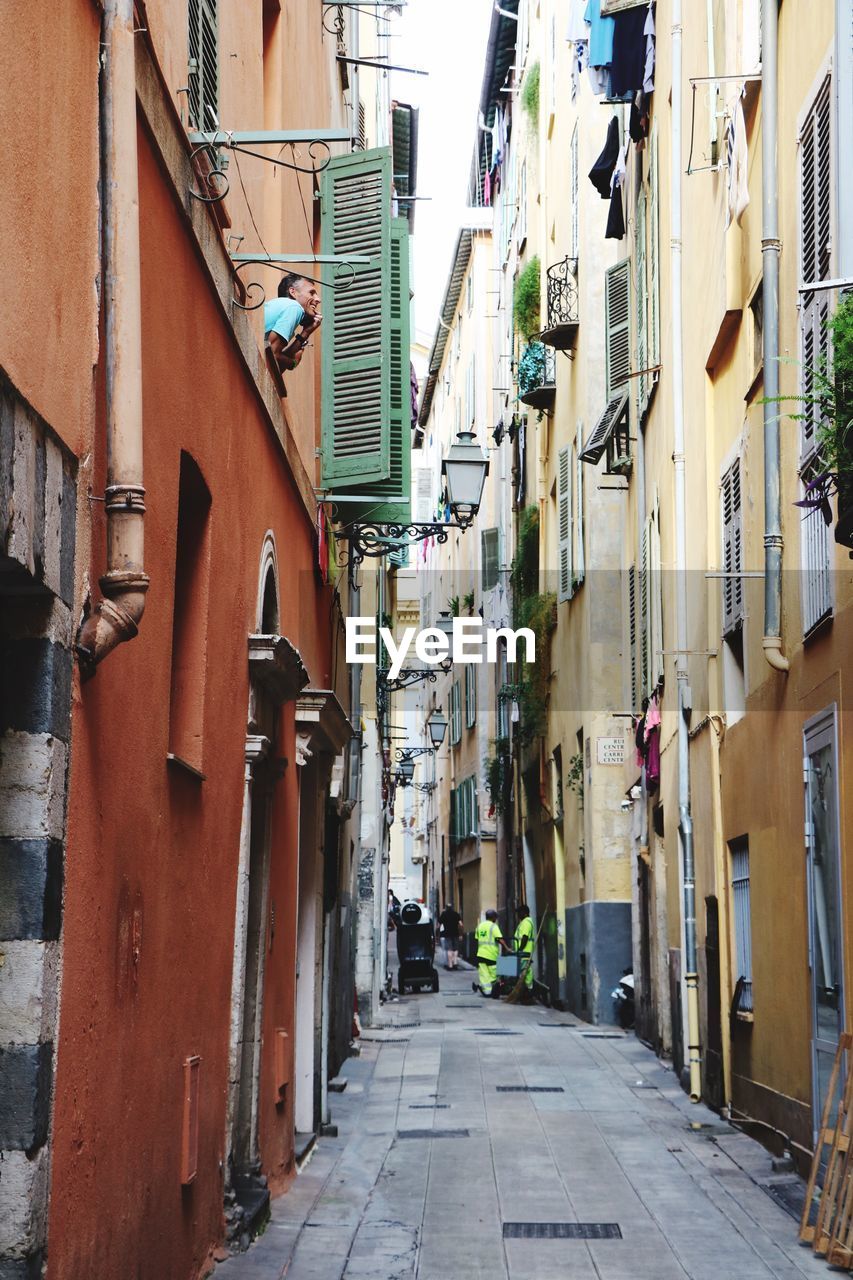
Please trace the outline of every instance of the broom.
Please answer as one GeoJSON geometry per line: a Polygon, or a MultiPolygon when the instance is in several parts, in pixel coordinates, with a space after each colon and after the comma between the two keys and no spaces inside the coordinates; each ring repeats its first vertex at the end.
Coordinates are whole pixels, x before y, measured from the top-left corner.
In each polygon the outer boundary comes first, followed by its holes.
{"type": "Polygon", "coordinates": [[[532,966],[533,956],[537,946],[544,924],[544,920],[551,908],[546,906],[546,910],[543,916],[528,959],[523,966],[519,977],[513,989],[503,1002],[508,1003],[518,1003],[522,996],[526,982],[527,973],[532,966]]]}

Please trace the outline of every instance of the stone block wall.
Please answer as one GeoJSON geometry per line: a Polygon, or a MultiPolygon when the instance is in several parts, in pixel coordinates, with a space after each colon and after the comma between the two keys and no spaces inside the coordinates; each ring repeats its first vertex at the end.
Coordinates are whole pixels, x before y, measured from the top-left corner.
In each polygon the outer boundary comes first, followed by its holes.
{"type": "Polygon", "coordinates": [[[76,464],[47,426],[0,374],[0,1171],[0,1280],[23,1280],[40,1274],[46,1233],[52,1093],[60,975],[65,820],[71,703],[76,464]]]}

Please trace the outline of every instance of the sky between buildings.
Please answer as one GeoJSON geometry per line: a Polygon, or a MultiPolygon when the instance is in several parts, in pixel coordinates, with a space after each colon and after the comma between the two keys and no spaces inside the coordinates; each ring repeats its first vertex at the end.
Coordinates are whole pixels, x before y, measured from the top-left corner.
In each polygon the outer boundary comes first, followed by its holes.
{"type": "Polygon", "coordinates": [[[432,197],[418,202],[413,247],[416,339],[431,346],[457,231],[464,221],[469,170],[476,134],[477,111],[493,0],[409,0],[400,17],[391,20],[391,62],[428,71],[428,77],[392,73],[392,97],[420,108],[417,194],[432,197]]]}

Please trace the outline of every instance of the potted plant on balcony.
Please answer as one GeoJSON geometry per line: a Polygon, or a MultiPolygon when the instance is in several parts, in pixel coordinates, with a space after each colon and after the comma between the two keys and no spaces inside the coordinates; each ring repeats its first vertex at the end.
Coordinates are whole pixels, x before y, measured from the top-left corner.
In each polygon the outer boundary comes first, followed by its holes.
{"type": "Polygon", "coordinates": [[[853,293],[847,293],[828,323],[831,342],[831,354],[821,359],[818,369],[810,370],[812,389],[809,394],[799,398],[804,406],[804,412],[792,416],[798,419],[818,417],[817,434],[819,472],[806,487],[804,497],[794,505],[804,509],[820,509],[826,524],[832,524],[831,497],[837,496],[835,541],[853,550],[853,293]]]}

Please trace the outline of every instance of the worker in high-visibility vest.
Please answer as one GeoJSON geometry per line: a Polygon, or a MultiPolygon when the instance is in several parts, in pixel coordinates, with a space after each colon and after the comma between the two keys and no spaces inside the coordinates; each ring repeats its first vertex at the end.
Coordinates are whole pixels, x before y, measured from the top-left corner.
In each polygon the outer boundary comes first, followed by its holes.
{"type": "Polygon", "coordinates": [[[532,997],[533,977],[534,928],[528,906],[521,903],[518,908],[519,922],[514,933],[514,949],[519,958],[519,974],[524,976],[525,982],[525,994],[532,997]]]}
{"type": "Polygon", "coordinates": [[[475,931],[476,950],[479,982],[472,982],[472,989],[488,997],[496,995],[497,961],[500,950],[508,950],[497,920],[497,912],[493,909],[489,909],[475,931]]]}

